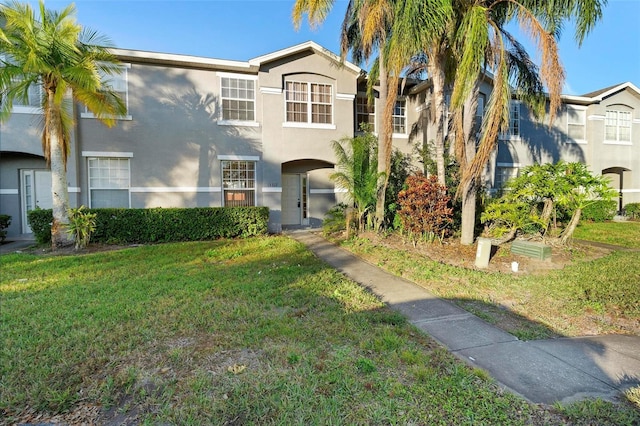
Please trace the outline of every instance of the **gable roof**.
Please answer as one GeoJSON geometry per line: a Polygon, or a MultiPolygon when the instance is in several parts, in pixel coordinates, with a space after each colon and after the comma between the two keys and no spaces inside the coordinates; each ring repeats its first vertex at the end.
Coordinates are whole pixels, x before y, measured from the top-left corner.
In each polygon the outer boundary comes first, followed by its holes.
{"type": "Polygon", "coordinates": [[[605,98],[610,95],[628,88],[634,91],[640,95],[640,89],[630,82],[624,82],[592,92],[582,95],[582,97],[589,98],[596,100],[601,100],[605,98]]]}
{"type": "Polygon", "coordinates": [[[358,74],[361,72],[361,68],[346,60],[343,61],[340,56],[337,55],[327,49],[312,41],[308,41],[303,43],[260,56],[249,60],[248,63],[259,67],[260,65],[298,53],[310,50],[316,53],[324,56],[338,63],[343,65],[348,69],[358,74]]]}
{"type": "Polygon", "coordinates": [[[362,71],[359,67],[348,61],[342,61],[340,57],[327,49],[312,41],[306,42],[283,49],[245,61],[228,60],[187,55],[164,53],[145,51],[114,48],[109,50],[122,61],[132,61],[142,63],[150,63],[191,68],[212,69],[251,73],[257,73],[262,64],[287,57],[305,51],[311,51],[326,57],[340,65],[342,65],[357,74],[362,71]]]}

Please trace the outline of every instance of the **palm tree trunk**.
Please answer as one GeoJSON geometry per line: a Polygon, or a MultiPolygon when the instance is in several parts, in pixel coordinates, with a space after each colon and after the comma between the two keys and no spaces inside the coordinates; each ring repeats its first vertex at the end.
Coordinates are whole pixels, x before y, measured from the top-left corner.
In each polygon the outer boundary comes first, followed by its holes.
{"type": "Polygon", "coordinates": [[[69,200],[66,170],[63,158],[63,151],[62,144],[56,131],[52,130],[50,134],[50,159],[52,182],[52,198],[53,220],[51,228],[52,240],[52,250],[73,245],[73,240],[71,236],[67,231],[69,223],[69,200]]]}
{"type": "MultiPolygon", "coordinates": [[[[479,90],[477,84],[469,97],[465,102],[462,116],[463,124],[462,128],[463,132],[461,143],[464,144],[465,157],[466,161],[463,164],[462,174],[470,173],[469,169],[477,153],[477,138],[474,132],[474,128],[475,112],[477,108],[477,102],[479,90]]],[[[461,245],[469,245],[473,244],[475,237],[476,213],[476,192],[478,177],[473,176],[467,183],[463,185],[461,193],[462,208],[461,217],[461,245]]],[[[488,157],[485,162],[488,161],[488,157]]]]}
{"type": "Polygon", "coordinates": [[[384,63],[384,58],[381,52],[379,59],[380,65],[380,88],[379,101],[383,108],[382,125],[379,130],[378,136],[379,140],[378,155],[378,173],[384,173],[384,179],[382,184],[377,193],[375,217],[375,230],[380,231],[384,223],[385,209],[385,200],[391,166],[392,143],[393,123],[392,116],[395,105],[397,92],[397,77],[390,78],[384,63]]]}
{"type": "Polygon", "coordinates": [[[439,62],[440,58],[437,52],[432,59],[430,58],[428,64],[428,73],[432,80],[433,88],[431,103],[431,122],[435,129],[435,137],[434,142],[438,183],[442,185],[446,185],[446,178],[444,154],[445,145],[444,138],[444,128],[447,124],[445,117],[445,96],[444,92],[445,78],[442,62],[439,62]]]}
{"type": "Polygon", "coordinates": [[[551,216],[553,209],[554,204],[553,199],[549,198],[544,198],[544,205],[543,210],[541,215],[541,219],[543,223],[543,237],[547,232],[549,228],[551,216]]]}

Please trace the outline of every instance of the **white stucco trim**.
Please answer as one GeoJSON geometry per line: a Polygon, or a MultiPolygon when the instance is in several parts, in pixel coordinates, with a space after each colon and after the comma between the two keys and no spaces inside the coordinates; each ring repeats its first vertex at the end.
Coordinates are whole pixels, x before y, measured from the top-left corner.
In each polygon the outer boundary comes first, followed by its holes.
{"type": "Polygon", "coordinates": [[[566,144],[573,144],[584,145],[588,144],[588,140],[582,140],[584,139],[572,140],[569,139],[563,142],[566,144]]]}
{"type": "Polygon", "coordinates": [[[640,118],[634,118],[633,117],[632,122],[635,124],[640,124],[640,118]]]}
{"type": "Polygon", "coordinates": [[[393,133],[392,136],[392,138],[403,139],[408,139],[409,137],[409,135],[405,133],[393,133]]]}
{"type": "Polygon", "coordinates": [[[222,192],[221,187],[132,187],[128,190],[132,193],[197,193],[215,193],[222,192]]]}
{"type": "Polygon", "coordinates": [[[501,162],[497,162],[496,165],[496,167],[511,167],[515,168],[518,167],[522,167],[522,163],[511,163],[501,162]]]}
{"type": "Polygon", "coordinates": [[[271,94],[278,95],[282,94],[283,90],[282,88],[274,87],[259,87],[260,93],[267,94],[271,94]]]}
{"type": "Polygon", "coordinates": [[[611,141],[605,140],[604,139],[603,144],[608,145],[614,145],[627,146],[631,146],[634,144],[630,141],[611,141]]]}
{"type": "Polygon", "coordinates": [[[282,192],[282,188],[280,187],[263,187],[262,190],[263,193],[280,193],[282,192]]]}
{"type": "Polygon", "coordinates": [[[622,189],[621,193],[640,193],[640,189],[622,189]]]}
{"type": "Polygon", "coordinates": [[[597,115],[593,114],[595,115],[589,115],[587,118],[587,120],[592,121],[603,121],[605,120],[605,116],[603,115],[597,115]]]}
{"type": "Polygon", "coordinates": [[[223,120],[219,120],[216,124],[223,126],[228,126],[249,127],[260,127],[260,123],[256,121],[245,121],[223,120]]]}
{"type": "Polygon", "coordinates": [[[260,157],[259,156],[237,155],[219,155],[217,156],[218,160],[239,161],[259,161],[260,157]]]}
{"type": "Polygon", "coordinates": [[[229,72],[223,72],[219,71],[215,73],[217,76],[227,78],[236,78],[240,79],[253,80],[257,81],[258,80],[258,76],[254,74],[235,73],[229,72]]]}
{"type": "Polygon", "coordinates": [[[68,187],[68,192],[71,193],[81,193],[81,188],[79,187],[68,187]]]}
{"type": "Polygon", "coordinates": [[[22,106],[13,106],[12,109],[12,113],[21,114],[29,114],[42,115],[44,110],[40,107],[22,106]]]}
{"type": "Polygon", "coordinates": [[[333,194],[339,192],[345,192],[347,191],[339,188],[332,189],[328,188],[324,188],[326,189],[311,189],[309,190],[310,194],[333,194]]]}
{"type": "Polygon", "coordinates": [[[354,100],[356,95],[354,94],[336,93],[336,100],[343,100],[352,101],[354,100]]]}
{"type": "Polygon", "coordinates": [[[128,158],[133,158],[133,152],[112,152],[92,151],[82,151],[81,156],[84,157],[107,157],[128,158]]]}
{"type": "Polygon", "coordinates": [[[17,189],[0,189],[0,195],[19,195],[19,190],[17,189]]]}
{"type": "Polygon", "coordinates": [[[334,130],[337,128],[335,124],[325,124],[315,123],[287,122],[283,122],[282,127],[287,128],[304,128],[319,129],[334,130]]]}

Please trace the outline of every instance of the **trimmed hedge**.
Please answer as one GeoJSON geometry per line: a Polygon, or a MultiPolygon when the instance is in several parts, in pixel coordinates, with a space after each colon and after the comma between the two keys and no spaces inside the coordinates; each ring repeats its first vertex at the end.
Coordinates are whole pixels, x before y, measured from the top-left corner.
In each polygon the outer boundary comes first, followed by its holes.
{"type": "MultiPolygon", "coordinates": [[[[268,207],[255,207],[205,208],[169,208],[135,209],[114,208],[90,209],[88,211],[96,214],[96,230],[91,237],[91,241],[111,244],[154,243],[185,241],[210,240],[218,238],[246,237],[266,234],[269,212],[268,207]]],[[[47,243],[51,241],[52,209],[37,209],[28,212],[28,220],[38,243],[47,243]]]]}
{"type": "Polygon", "coordinates": [[[633,219],[640,219],[640,203],[629,203],[624,206],[625,214],[629,217],[633,219]]]}
{"type": "Polygon", "coordinates": [[[607,200],[598,200],[584,208],[582,212],[581,219],[588,220],[595,222],[603,222],[607,221],[612,220],[617,212],[617,208],[618,202],[615,200],[605,201],[607,200]]]}

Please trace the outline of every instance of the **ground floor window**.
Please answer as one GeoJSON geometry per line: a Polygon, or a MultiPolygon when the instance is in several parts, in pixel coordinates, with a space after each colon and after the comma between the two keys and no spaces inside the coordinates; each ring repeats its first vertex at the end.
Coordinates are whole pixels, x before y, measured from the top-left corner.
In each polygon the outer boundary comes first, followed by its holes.
{"type": "Polygon", "coordinates": [[[98,158],[88,158],[89,180],[89,203],[91,208],[126,208],[130,207],[130,197],[129,193],[130,183],[130,166],[128,158],[108,158],[98,157],[98,158]]]}
{"type": "Polygon", "coordinates": [[[503,188],[506,184],[509,179],[514,178],[518,176],[519,169],[516,167],[509,167],[500,166],[496,167],[495,180],[494,188],[499,189],[503,188]]]}
{"type": "Polygon", "coordinates": [[[224,206],[228,207],[247,206],[255,206],[255,173],[256,161],[232,160],[224,160],[222,165],[224,201],[224,206]]]}

